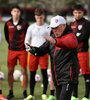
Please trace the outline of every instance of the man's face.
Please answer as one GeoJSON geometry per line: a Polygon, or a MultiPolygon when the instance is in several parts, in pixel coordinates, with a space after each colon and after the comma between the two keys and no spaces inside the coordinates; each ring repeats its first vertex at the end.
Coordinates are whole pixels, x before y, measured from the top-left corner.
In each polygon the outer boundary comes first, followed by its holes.
{"type": "Polygon", "coordinates": [[[37,23],[41,23],[44,22],[45,16],[43,14],[39,16],[35,15],[35,18],[37,23]]]}
{"type": "Polygon", "coordinates": [[[65,24],[62,24],[57,27],[55,28],[52,28],[53,32],[55,35],[55,37],[60,37],[64,31],[66,26],[65,24]]]}
{"type": "Polygon", "coordinates": [[[16,18],[20,17],[21,13],[21,11],[19,9],[15,8],[13,8],[11,12],[12,17],[16,18]]]}
{"type": "Polygon", "coordinates": [[[74,9],[73,14],[75,18],[75,19],[79,20],[83,17],[84,13],[84,11],[80,10],[75,10],[74,9]]]}

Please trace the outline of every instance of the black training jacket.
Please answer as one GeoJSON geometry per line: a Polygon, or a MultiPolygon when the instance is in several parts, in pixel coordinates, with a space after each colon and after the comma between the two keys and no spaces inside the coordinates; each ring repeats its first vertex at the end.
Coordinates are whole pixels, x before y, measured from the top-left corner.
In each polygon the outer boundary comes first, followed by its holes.
{"type": "Polygon", "coordinates": [[[61,37],[57,38],[56,39],[54,34],[50,35],[57,40],[55,41],[57,41],[55,45],[54,45],[47,41],[39,48],[36,47],[32,47],[33,51],[32,49],[31,53],[37,56],[41,56],[47,53],[49,53],[51,60],[51,69],[54,83],[56,86],[62,84],[67,84],[72,82],[74,83],[76,82],[77,84],[78,80],[78,67],[77,52],[76,47],[77,49],[77,41],[76,37],[68,28],[67,26],[61,37]]]}
{"type": "Polygon", "coordinates": [[[90,29],[90,22],[84,18],[83,18],[79,20],[77,20],[75,21],[70,24],[70,27],[73,31],[77,38],[78,42],[78,52],[87,52],[89,47],[89,43],[90,29]]]}
{"type": "Polygon", "coordinates": [[[5,38],[8,43],[9,50],[13,50],[18,51],[25,50],[24,42],[27,29],[29,25],[24,19],[20,18],[20,19],[17,25],[15,25],[13,24],[13,20],[11,19],[5,23],[4,31],[5,35],[5,38]]]}

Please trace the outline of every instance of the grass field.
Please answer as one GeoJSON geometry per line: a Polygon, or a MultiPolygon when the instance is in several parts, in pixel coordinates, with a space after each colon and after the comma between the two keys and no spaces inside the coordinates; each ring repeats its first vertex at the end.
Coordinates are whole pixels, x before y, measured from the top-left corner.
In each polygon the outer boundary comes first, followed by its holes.
{"type": "MultiPolygon", "coordinates": [[[[5,40],[4,35],[3,36],[3,40],[1,45],[0,46],[0,59],[1,71],[5,73],[5,78],[6,79],[2,80],[2,87],[3,93],[6,97],[8,95],[8,91],[9,91],[8,87],[7,76],[8,71],[7,70],[7,60],[8,46],[5,40]]],[[[23,86],[22,88],[21,85],[20,81],[16,81],[18,82],[14,82],[14,90],[15,98],[11,99],[14,100],[24,100],[22,99],[23,95],[22,97],[23,90],[23,86]]],[[[42,90],[41,85],[42,81],[38,83],[37,82],[35,89],[35,94],[36,100],[41,100],[42,90]]],[[[79,77],[79,93],[78,93],[80,100],[81,100],[81,99],[84,95],[84,81],[83,77],[79,77]]],[[[4,28],[4,23],[1,23],[0,25],[2,29],[2,33],[4,28]]],[[[51,94],[50,93],[49,90],[49,86],[48,85],[48,90],[47,95],[51,94]]],[[[17,66],[14,68],[19,69],[20,69],[20,66],[17,66]]],[[[39,68],[37,72],[40,73],[40,69],[39,68]]],[[[28,88],[28,95],[29,93],[29,86],[28,88]]],[[[29,76],[29,72],[28,70],[28,74],[29,76]]]]}

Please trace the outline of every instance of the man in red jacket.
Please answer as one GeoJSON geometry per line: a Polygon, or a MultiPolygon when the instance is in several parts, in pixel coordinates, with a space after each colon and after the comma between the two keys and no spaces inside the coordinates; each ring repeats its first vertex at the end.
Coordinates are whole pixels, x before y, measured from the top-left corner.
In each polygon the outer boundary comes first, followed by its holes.
{"type": "Polygon", "coordinates": [[[77,51],[76,52],[77,45],[77,41],[76,37],[71,31],[66,24],[66,20],[61,16],[57,16],[59,15],[56,16],[51,19],[51,23],[50,26],[52,29],[54,34],[51,34],[51,36],[45,36],[46,41],[47,40],[43,45],[38,48],[36,47],[32,47],[28,44],[26,45],[29,45],[25,48],[27,49],[33,54],[36,56],[41,56],[47,53],[51,54],[50,55],[51,63],[51,68],[53,80],[56,90],[56,96],[57,100],[71,100],[71,96],[73,87],[73,83],[77,83],[78,81],[78,68],[77,51]]]}
{"type": "MultiPolygon", "coordinates": [[[[90,74],[89,59],[89,50],[88,52],[89,47],[89,43],[88,40],[89,42],[90,28],[90,22],[83,17],[84,15],[84,10],[82,6],[80,5],[75,5],[74,7],[73,14],[76,20],[73,22],[72,22],[70,26],[77,38],[78,42],[78,52],[79,66],[81,70],[83,77],[84,75],[85,83],[85,95],[83,99],[81,100],[89,100],[90,82],[90,74]]],[[[73,92],[73,95],[72,100],[79,100],[78,97],[78,84],[75,84],[73,92]]]]}

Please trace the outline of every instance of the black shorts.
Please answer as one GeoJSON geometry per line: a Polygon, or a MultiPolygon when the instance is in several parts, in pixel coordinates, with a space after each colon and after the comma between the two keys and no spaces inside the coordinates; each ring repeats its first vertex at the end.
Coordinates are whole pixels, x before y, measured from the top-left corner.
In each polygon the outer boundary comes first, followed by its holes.
{"type": "Polygon", "coordinates": [[[71,96],[73,87],[73,84],[64,84],[62,85],[56,86],[56,100],[71,100],[71,96]]]}

